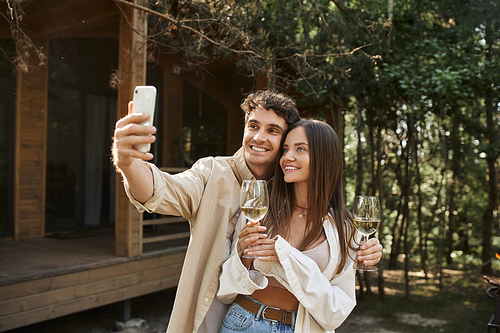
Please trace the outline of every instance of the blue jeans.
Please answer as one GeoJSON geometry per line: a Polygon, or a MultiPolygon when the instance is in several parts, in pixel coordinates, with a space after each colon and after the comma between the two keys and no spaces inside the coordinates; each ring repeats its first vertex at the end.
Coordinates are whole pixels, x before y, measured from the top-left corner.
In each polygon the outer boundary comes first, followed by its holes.
{"type": "Polygon", "coordinates": [[[256,319],[257,315],[241,307],[241,306],[234,302],[228,310],[224,318],[222,326],[219,333],[240,332],[249,333],[293,333],[294,331],[290,325],[267,320],[261,317],[256,319]]]}

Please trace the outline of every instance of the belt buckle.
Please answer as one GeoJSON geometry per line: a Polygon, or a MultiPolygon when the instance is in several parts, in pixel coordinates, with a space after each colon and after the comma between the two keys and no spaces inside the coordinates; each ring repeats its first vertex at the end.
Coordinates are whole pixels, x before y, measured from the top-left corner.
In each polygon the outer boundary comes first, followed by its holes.
{"type": "Polygon", "coordinates": [[[272,319],[271,318],[267,318],[265,317],[265,313],[267,309],[273,309],[275,310],[282,311],[282,310],[278,308],[265,305],[263,309],[261,314],[262,318],[268,321],[278,323],[282,323],[278,320],[272,319]]]}

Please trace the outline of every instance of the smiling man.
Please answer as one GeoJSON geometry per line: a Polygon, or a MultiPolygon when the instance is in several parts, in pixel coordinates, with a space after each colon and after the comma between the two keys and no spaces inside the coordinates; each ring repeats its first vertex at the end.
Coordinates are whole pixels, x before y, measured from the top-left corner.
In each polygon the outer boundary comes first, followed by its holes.
{"type": "Polygon", "coordinates": [[[287,126],[285,119],[279,116],[271,109],[267,110],[261,106],[257,106],[254,110],[247,114],[243,142],[244,157],[247,165],[254,176],[258,179],[268,180],[273,174],[282,135],[287,126]]]}
{"type": "MultiPolygon", "coordinates": [[[[262,90],[249,95],[240,105],[245,114],[245,127],[242,147],[233,156],[221,157],[208,157],[200,159],[188,170],[179,174],[173,175],[160,171],[154,164],[143,162],[153,158],[152,153],[142,153],[131,147],[136,144],[154,142],[156,129],[152,126],[143,126],[137,124],[149,118],[149,115],[131,114],[119,120],[116,124],[113,151],[113,160],[117,169],[123,176],[125,189],[130,200],[140,212],[146,211],[169,215],[179,215],[184,217],[190,222],[191,230],[190,242],[187,251],[167,332],[172,333],[189,333],[194,332],[213,333],[218,332],[226,309],[225,305],[215,299],[222,264],[229,257],[234,229],[238,220],[245,218],[240,214],[239,199],[239,191],[242,180],[251,179],[261,179],[268,180],[272,177],[283,133],[289,125],[300,120],[295,103],[286,95],[267,90],[262,90]]],[[[377,264],[381,257],[381,248],[377,239],[365,244],[358,255],[363,256],[368,264],[377,264]]],[[[129,102],[129,112],[132,106],[129,102]]]]}

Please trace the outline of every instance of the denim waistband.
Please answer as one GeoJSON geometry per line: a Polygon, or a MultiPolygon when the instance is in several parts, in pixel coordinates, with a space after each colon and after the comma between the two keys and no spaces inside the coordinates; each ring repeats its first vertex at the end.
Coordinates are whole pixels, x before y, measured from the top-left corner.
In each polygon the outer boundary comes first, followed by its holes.
{"type": "Polygon", "coordinates": [[[297,311],[290,311],[284,310],[274,307],[272,307],[262,303],[247,295],[240,295],[236,298],[235,302],[242,307],[247,310],[255,314],[257,320],[261,318],[268,321],[273,322],[282,323],[280,324],[290,325],[294,330],[297,313],[297,311]]]}

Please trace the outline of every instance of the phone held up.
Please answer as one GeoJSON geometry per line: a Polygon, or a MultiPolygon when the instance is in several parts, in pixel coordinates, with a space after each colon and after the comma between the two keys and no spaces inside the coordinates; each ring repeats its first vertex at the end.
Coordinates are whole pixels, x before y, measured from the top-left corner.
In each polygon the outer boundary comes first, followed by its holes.
{"type": "MultiPolygon", "coordinates": [[[[154,86],[136,86],[134,90],[133,103],[132,113],[137,113],[150,114],[150,118],[146,121],[140,123],[140,125],[148,126],[152,125],[154,121],[154,117],[156,102],[156,95],[157,91],[154,86]]],[[[143,153],[146,153],[150,151],[151,146],[150,142],[146,144],[137,144],[132,147],[137,150],[143,153]]]]}

